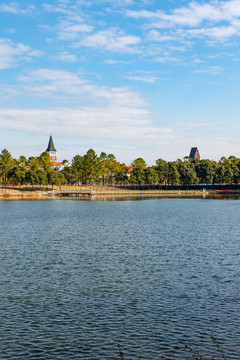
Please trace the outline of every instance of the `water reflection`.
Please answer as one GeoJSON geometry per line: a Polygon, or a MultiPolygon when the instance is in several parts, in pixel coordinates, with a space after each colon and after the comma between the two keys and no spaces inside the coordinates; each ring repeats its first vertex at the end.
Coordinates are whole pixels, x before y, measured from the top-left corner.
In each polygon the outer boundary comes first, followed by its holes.
{"type": "Polygon", "coordinates": [[[54,197],[55,200],[63,200],[98,201],[140,201],[144,200],[165,199],[195,199],[228,200],[239,200],[240,196],[238,195],[204,195],[206,194],[198,195],[182,195],[180,196],[175,194],[175,195],[171,194],[167,195],[166,194],[160,195],[153,194],[153,195],[149,194],[125,195],[120,194],[118,195],[105,195],[107,194],[102,195],[98,194],[98,195],[95,194],[90,197],[54,197]]]}

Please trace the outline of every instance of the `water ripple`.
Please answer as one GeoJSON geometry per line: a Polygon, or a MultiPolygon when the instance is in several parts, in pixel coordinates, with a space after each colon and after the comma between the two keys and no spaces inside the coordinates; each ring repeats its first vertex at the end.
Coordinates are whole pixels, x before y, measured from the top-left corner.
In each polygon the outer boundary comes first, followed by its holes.
{"type": "Polygon", "coordinates": [[[189,345],[204,355],[216,356],[216,347],[210,340],[211,333],[218,339],[227,359],[240,359],[239,331],[240,325],[239,311],[240,305],[239,266],[240,254],[239,201],[219,201],[188,199],[162,199],[157,200],[118,202],[42,201],[0,202],[1,227],[0,278],[0,359],[70,359],[118,359],[118,343],[123,350],[126,359],[158,360],[162,356],[169,359],[185,359],[188,355],[184,345],[189,345]]]}

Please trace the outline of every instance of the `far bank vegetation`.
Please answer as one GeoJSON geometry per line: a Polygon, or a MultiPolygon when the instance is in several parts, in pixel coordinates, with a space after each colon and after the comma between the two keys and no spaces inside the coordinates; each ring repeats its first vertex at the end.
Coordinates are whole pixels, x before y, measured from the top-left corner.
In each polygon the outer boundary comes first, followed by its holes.
{"type": "Polygon", "coordinates": [[[187,157],[173,161],[166,161],[161,158],[157,159],[154,166],[148,166],[143,158],[136,158],[129,166],[116,160],[114,155],[103,152],[98,156],[93,149],[89,149],[85,155],[75,155],[70,164],[67,160],[63,160],[63,165],[61,170],[55,171],[49,155],[46,151],[36,158],[32,156],[28,158],[22,155],[17,159],[13,158],[8,150],[4,149],[0,155],[0,183],[3,185],[7,184],[20,185],[28,184],[31,185],[73,185],[77,184],[88,185],[122,185],[126,184],[143,185],[154,185],[158,184],[169,185],[219,184],[238,184],[240,181],[240,159],[233,156],[227,157],[222,157],[218,162],[206,159],[200,160],[187,157]]]}

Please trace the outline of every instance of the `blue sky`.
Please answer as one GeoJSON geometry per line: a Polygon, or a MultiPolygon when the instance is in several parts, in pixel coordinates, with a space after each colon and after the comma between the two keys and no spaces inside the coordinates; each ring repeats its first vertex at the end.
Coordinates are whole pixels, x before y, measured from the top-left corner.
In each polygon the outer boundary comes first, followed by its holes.
{"type": "Polygon", "coordinates": [[[223,156],[233,155],[240,157],[239,125],[240,103],[240,0],[212,1],[113,0],[2,1],[0,5],[0,150],[7,148],[14,157],[38,155],[46,148],[51,133],[60,158],[71,160],[74,155],[83,154],[92,147],[98,154],[102,151],[114,154],[118,160],[128,164],[137,157],[143,157],[150,166],[159,158],[173,160],[189,155],[191,146],[198,146],[202,158],[219,159],[223,156]]]}

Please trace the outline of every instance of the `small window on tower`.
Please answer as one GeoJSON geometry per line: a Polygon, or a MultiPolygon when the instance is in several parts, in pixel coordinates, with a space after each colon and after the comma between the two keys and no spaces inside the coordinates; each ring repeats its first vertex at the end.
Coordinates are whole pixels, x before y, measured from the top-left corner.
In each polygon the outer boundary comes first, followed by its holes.
{"type": "Polygon", "coordinates": [[[52,160],[54,161],[55,160],[55,156],[52,156],[52,160]]]}

